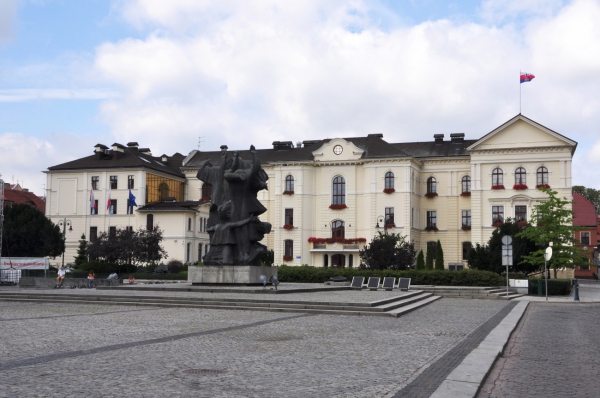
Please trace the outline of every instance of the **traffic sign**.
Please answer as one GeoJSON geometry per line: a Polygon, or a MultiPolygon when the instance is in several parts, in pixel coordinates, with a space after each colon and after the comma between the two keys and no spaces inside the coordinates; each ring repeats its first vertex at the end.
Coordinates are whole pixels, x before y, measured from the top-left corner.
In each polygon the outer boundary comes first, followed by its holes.
{"type": "Polygon", "coordinates": [[[512,237],[508,235],[506,235],[502,237],[502,244],[506,246],[509,245],[511,245],[512,241],[512,237]]]}
{"type": "Polygon", "coordinates": [[[552,247],[547,247],[545,251],[545,255],[544,256],[546,261],[549,261],[551,259],[552,255],[553,252],[552,247]]]}

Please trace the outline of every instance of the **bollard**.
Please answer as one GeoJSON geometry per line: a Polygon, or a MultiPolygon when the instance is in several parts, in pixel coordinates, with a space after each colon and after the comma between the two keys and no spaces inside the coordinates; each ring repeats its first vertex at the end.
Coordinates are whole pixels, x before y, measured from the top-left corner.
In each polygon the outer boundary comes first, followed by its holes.
{"type": "Polygon", "coordinates": [[[580,301],[579,297],[579,293],[578,288],[579,290],[579,285],[576,279],[575,279],[573,283],[574,289],[575,289],[574,294],[574,301],[580,301]]]}

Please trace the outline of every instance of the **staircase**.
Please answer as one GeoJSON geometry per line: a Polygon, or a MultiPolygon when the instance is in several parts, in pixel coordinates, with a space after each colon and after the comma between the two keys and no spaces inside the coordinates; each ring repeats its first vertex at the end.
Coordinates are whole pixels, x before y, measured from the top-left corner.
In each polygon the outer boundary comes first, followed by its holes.
{"type": "Polygon", "coordinates": [[[204,297],[190,298],[159,296],[143,296],[96,294],[77,294],[76,292],[66,291],[58,293],[34,293],[0,292],[0,301],[7,301],[80,304],[141,306],[177,308],[194,308],[232,310],[267,311],[282,312],[296,312],[339,315],[388,316],[398,317],[442,298],[431,293],[416,290],[393,297],[377,301],[364,303],[336,302],[324,302],[285,300],[271,300],[236,298],[208,298],[204,297]]]}
{"type": "MultiPolygon", "coordinates": [[[[434,286],[415,285],[411,286],[424,292],[427,292],[447,298],[458,298],[481,299],[507,299],[506,291],[506,287],[475,287],[455,286],[457,287],[449,286],[434,286]]],[[[508,300],[523,296],[525,295],[518,293],[513,289],[509,288],[508,300]]]]}

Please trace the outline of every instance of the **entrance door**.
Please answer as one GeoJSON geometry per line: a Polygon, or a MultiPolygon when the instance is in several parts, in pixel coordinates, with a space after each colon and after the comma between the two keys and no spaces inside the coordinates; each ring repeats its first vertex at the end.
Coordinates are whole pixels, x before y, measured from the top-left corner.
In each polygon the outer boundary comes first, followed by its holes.
{"type": "Polygon", "coordinates": [[[337,268],[344,268],[345,266],[345,255],[341,254],[335,254],[334,256],[333,254],[331,258],[332,262],[332,267],[337,268]]]}

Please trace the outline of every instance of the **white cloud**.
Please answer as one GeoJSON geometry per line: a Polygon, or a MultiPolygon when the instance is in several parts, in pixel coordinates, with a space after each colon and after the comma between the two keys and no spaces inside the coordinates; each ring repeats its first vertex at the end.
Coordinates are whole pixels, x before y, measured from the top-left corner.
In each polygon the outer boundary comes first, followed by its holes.
{"type": "Polygon", "coordinates": [[[5,90],[0,89],[0,102],[19,102],[31,100],[50,99],[87,100],[85,99],[97,100],[113,98],[116,98],[120,95],[115,91],[104,89],[3,89],[5,90]]]}
{"type": "Polygon", "coordinates": [[[0,3],[0,42],[7,41],[13,37],[13,26],[16,21],[17,17],[17,0],[2,0],[0,3]]]}
{"type": "Polygon", "coordinates": [[[561,0],[529,0],[525,1],[521,0],[484,0],[480,8],[480,15],[485,21],[493,23],[500,23],[509,20],[513,20],[519,17],[523,18],[540,17],[550,17],[564,5],[565,1],[561,0]]]}
{"type": "Polygon", "coordinates": [[[465,132],[470,139],[480,137],[519,112],[519,88],[523,91],[523,114],[573,139],[596,133],[600,120],[598,93],[600,82],[600,33],[594,21],[600,20],[600,3],[590,0],[576,0],[561,8],[561,1],[505,2],[485,1],[481,10],[497,13],[499,20],[521,17],[523,24],[488,25],[462,21],[438,20],[416,25],[382,29],[371,18],[371,3],[357,0],[317,2],[175,0],[167,3],[157,0],[132,0],[119,3],[125,19],[141,29],[151,31],[144,40],[128,39],[101,45],[96,50],[94,69],[106,82],[121,89],[122,96],[102,103],[101,115],[117,142],[137,141],[159,153],[194,150],[199,136],[204,136],[204,149],[213,150],[223,143],[239,149],[253,144],[267,148],[273,140],[299,140],[380,133],[389,141],[430,140],[433,133],[465,132]],[[518,87],[517,76],[520,68],[536,75],[535,81],[518,87]]]}

